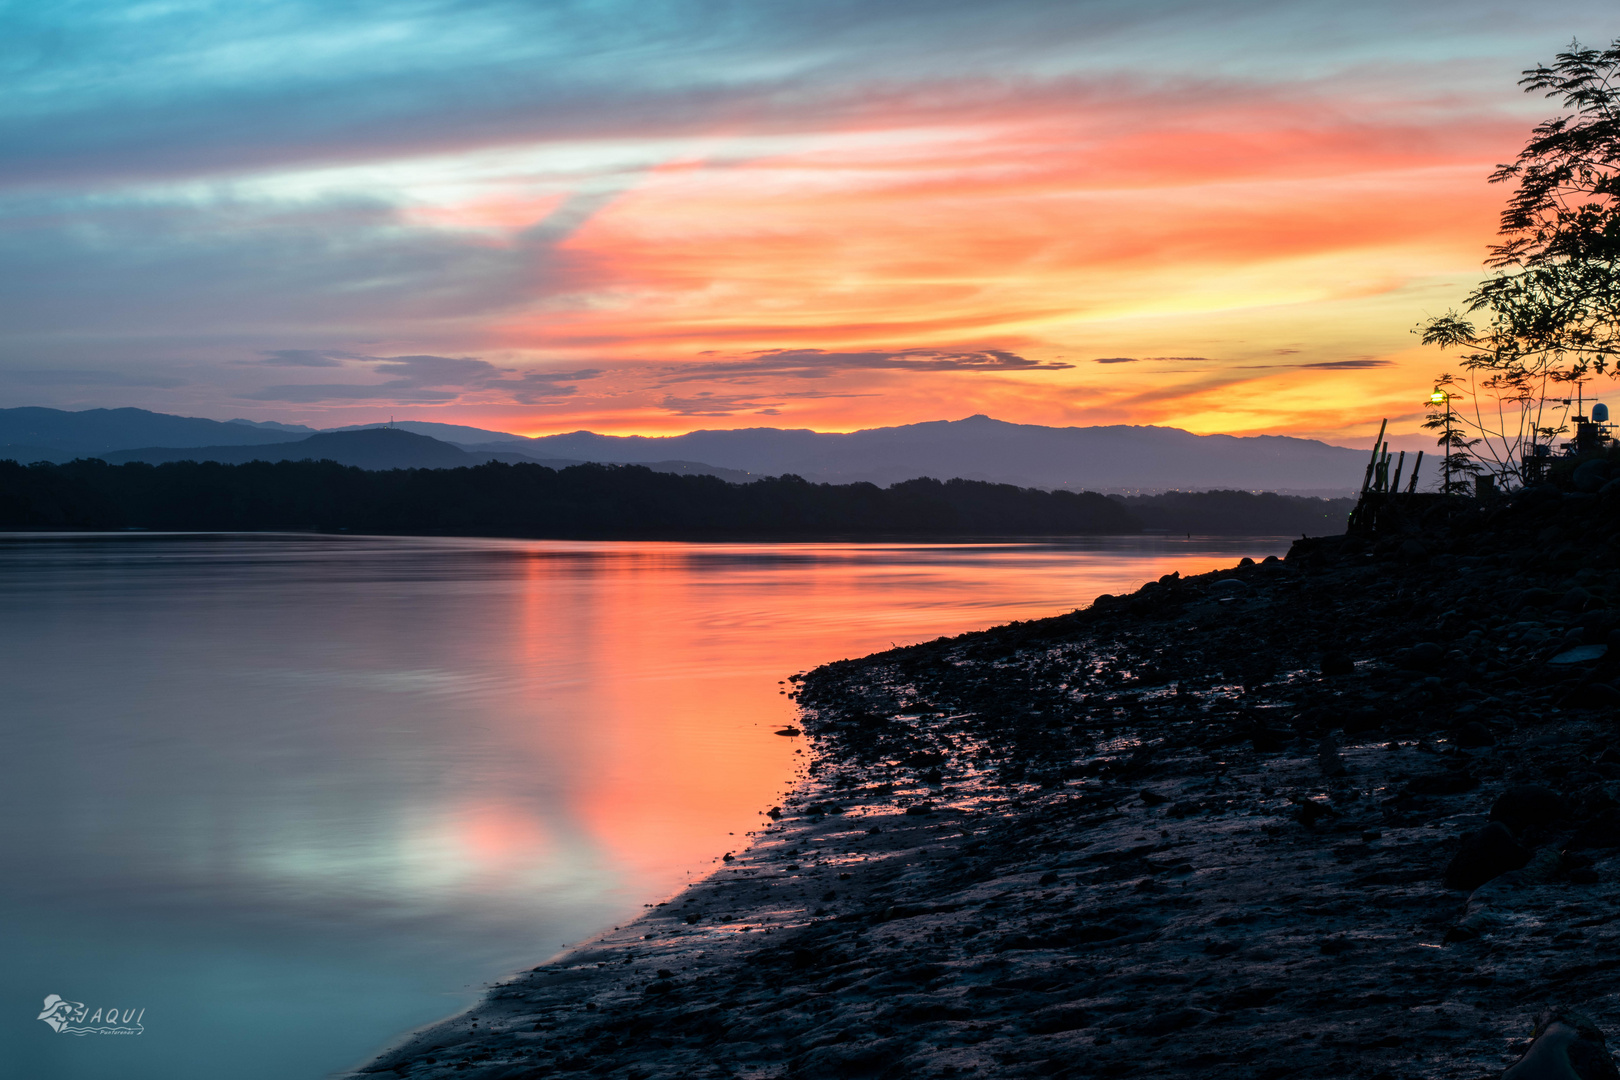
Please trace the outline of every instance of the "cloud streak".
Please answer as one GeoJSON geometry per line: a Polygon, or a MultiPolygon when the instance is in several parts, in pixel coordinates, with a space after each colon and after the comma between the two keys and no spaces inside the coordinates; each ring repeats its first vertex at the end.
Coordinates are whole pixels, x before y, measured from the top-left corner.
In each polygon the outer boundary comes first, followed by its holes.
{"type": "Polygon", "coordinates": [[[740,360],[713,362],[691,362],[666,371],[661,381],[667,383],[707,380],[746,381],[769,375],[803,379],[825,379],[852,372],[1022,372],[1071,370],[1074,365],[1058,361],[1036,361],[1002,349],[955,352],[920,348],[899,350],[833,351],[818,349],[767,349],[740,360]]]}
{"type": "Polygon", "coordinates": [[[415,404],[437,404],[458,401],[471,394],[496,395],[501,399],[531,405],[577,394],[576,383],[600,376],[600,369],[553,372],[525,371],[502,368],[478,358],[429,355],[371,356],[313,350],[278,350],[260,363],[309,367],[347,367],[346,360],[368,365],[371,371],[388,378],[376,383],[318,383],[267,386],[241,395],[246,400],[308,404],[338,402],[388,401],[415,404]]]}
{"type": "Polygon", "coordinates": [[[1184,420],[1192,403],[1202,427],[1351,423],[1406,376],[1409,323],[1464,291],[1492,229],[1500,195],[1482,182],[1492,162],[1508,159],[1545,106],[1517,93],[1515,74],[1609,11],[1596,0],[1475,17],[1466,0],[1331,7],[1260,0],[907,1],[732,5],[703,0],[246,2],[232,5],[19,5],[0,12],[13,77],[0,112],[0,377],[49,399],[122,405],[139,389],[184,389],[188,409],[230,416],[245,398],[278,418],[326,418],[387,403],[418,406],[519,428],[590,423],[622,429],[756,413],[823,429],[936,418],[969,409],[1032,422],[1184,420]]]}

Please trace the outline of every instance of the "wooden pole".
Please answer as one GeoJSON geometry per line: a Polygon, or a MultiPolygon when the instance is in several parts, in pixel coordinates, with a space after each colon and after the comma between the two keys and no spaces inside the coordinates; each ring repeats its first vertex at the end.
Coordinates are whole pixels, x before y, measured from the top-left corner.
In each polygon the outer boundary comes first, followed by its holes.
{"type": "Polygon", "coordinates": [[[1375,441],[1371,456],[1366,471],[1362,488],[1362,494],[1366,493],[1373,477],[1374,469],[1378,460],[1379,452],[1387,425],[1387,417],[1381,425],[1380,431],[1375,441]]]}
{"type": "Polygon", "coordinates": [[[1415,493],[1419,472],[1423,458],[1423,450],[1418,450],[1413,469],[1408,486],[1408,493],[1415,493]]]}
{"type": "Polygon", "coordinates": [[[1390,487],[1390,492],[1395,493],[1399,491],[1400,483],[1404,464],[1405,450],[1400,452],[1390,487]]]}

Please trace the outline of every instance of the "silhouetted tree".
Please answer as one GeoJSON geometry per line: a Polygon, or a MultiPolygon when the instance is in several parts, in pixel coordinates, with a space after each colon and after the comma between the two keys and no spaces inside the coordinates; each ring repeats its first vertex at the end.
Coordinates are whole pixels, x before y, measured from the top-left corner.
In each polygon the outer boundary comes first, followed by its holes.
{"type": "Polygon", "coordinates": [[[1500,221],[1501,243],[1492,246],[1485,266],[1494,272],[1468,295],[1466,315],[1452,310],[1421,327],[1423,343],[1464,349],[1460,363],[1473,382],[1475,408],[1465,421],[1485,438],[1486,453],[1497,473],[1506,476],[1538,440],[1550,439],[1565,428],[1561,415],[1555,423],[1543,414],[1547,403],[1567,404],[1563,396],[1548,398],[1548,383],[1573,382],[1611,370],[1620,336],[1620,71],[1620,39],[1605,50],[1588,49],[1574,43],[1549,64],[1524,71],[1523,88],[1560,100],[1569,113],[1540,123],[1515,162],[1497,167],[1489,182],[1517,184],[1500,221]],[[1479,405],[1482,395],[1495,401],[1496,421],[1479,405]],[[1478,313],[1486,316],[1482,329],[1467,317],[1478,313]]]}

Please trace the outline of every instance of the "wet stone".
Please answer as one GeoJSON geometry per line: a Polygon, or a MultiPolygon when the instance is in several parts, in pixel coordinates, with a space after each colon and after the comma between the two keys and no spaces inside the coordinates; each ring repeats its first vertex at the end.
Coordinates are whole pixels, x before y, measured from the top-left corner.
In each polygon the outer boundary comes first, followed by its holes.
{"type": "Polygon", "coordinates": [[[1529,861],[1530,852],[1519,843],[1505,825],[1497,821],[1489,823],[1485,828],[1464,835],[1460,849],[1445,869],[1444,882],[1448,889],[1470,891],[1503,874],[1521,868],[1529,861]]]}
{"type": "Polygon", "coordinates": [[[1558,822],[1565,814],[1564,799],[1553,789],[1539,785],[1520,785],[1506,789],[1494,802],[1489,812],[1489,820],[1501,823],[1516,834],[1521,834],[1530,828],[1547,828],[1558,822]]]}
{"type": "Polygon", "coordinates": [[[1323,654],[1320,664],[1320,673],[1326,677],[1350,675],[1355,673],[1355,663],[1348,655],[1341,652],[1330,652],[1323,654]]]}

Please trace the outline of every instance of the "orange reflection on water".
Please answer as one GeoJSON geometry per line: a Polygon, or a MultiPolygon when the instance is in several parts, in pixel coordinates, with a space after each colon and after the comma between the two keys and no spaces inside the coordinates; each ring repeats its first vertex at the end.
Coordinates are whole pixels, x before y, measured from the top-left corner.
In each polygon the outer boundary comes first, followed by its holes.
{"type": "MultiPolygon", "coordinates": [[[[1230,564],[1239,556],[1232,543],[1161,539],[1069,545],[712,545],[664,543],[522,544],[511,634],[490,633],[484,643],[507,641],[511,664],[528,670],[523,697],[503,720],[519,729],[489,733],[510,752],[532,755],[537,768],[565,790],[558,804],[538,808],[521,789],[512,791],[529,812],[563,816],[581,846],[597,853],[634,892],[667,892],[725,852],[745,845],[747,832],[792,783],[804,741],[773,734],[797,716],[779,680],[824,662],[1018,619],[1047,616],[1085,605],[1101,592],[1123,592],[1170,571],[1191,574],[1230,564]]],[[[1286,548],[1286,540],[1248,546],[1257,556],[1286,548]]]]}

